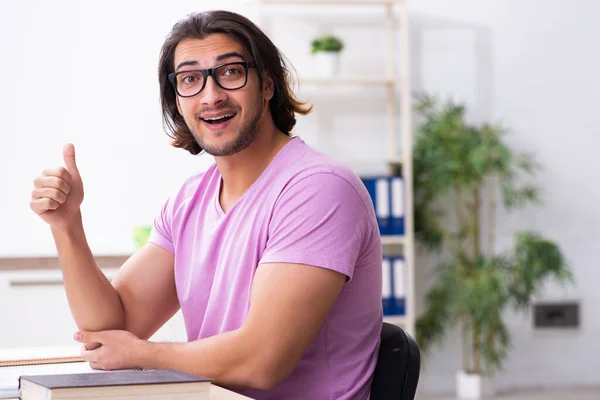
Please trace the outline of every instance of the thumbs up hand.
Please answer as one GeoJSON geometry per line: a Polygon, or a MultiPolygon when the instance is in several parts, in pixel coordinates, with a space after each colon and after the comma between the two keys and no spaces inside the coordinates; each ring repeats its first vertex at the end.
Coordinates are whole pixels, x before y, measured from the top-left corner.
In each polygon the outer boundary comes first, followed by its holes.
{"type": "Polygon", "coordinates": [[[34,188],[31,195],[30,208],[53,228],[59,229],[68,227],[80,214],[80,206],[84,198],[83,183],[76,164],[75,151],[73,144],[67,144],[63,149],[64,167],[57,167],[44,170],[41,175],[34,180],[34,188]]]}

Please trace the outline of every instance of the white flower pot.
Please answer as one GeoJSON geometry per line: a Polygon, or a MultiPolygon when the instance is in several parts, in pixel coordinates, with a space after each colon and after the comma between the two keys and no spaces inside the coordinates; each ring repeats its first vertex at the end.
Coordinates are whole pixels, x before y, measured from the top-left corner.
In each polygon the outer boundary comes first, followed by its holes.
{"type": "Polygon", "coordinates": [[[326,78],[336,77],[339,73],[339,53],[335,52],[318,52],[313,55],[313,73],[315,77],[326,78]]]}
{"type": "Polygon", "coordinates": [[[466,373],[462,370],[457,372],[456,377],[456,390],[457,398],[463,400],[474,400],[490,398],[494,395],[494,388],[493,379],[490,377],[466,373]]]}

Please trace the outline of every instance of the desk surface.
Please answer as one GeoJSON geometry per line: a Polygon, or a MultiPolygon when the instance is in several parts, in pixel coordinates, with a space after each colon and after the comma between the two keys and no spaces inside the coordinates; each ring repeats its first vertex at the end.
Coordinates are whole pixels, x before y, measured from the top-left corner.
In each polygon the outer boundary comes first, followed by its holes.
{"type": "MultiPolygon", "coordinates": [[[[225,389],[215,385],[212,385],[210,389],[209,400],[245,400],[250,398],[243,396],[239,394],[225,389]]],[[[11,398],[5,400],[20,400],[17,398],[11,398]]]]}
{"type": "MultiPolygon", "coordinates": [[[[0,399],[4,399],[17,400],[14,396],[18,395],[17,391],[18,381],[18,377],[22,375],[37,375],[71,373],[93,372],[87,362],[76,362],[72,363],[65,363],[36,365],[13,367],[0,367],[0,399]]],[[[250,398],[212,384],[210,388],[209,397],[210,400],[251,400],[250,398]]],[[[0,355],[8,355],[15,351],[6,349],[0,349],[0,355]]],[[[105,373],[102,371],[95,371],[98,373],[105,373]]]]}

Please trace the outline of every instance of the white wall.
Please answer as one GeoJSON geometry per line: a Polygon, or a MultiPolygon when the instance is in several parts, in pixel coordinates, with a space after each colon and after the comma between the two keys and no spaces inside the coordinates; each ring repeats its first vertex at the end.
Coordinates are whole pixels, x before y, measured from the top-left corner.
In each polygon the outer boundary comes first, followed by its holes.
{"type": "Polygon", "coordinates": [[[174,23],[197,6],[197,2],[172,2],[168,7],[160,3],[115,1],[83,2],[68,0],[43,1],[39,0],[18,1],[2,0],[0,4],[0,49],[3,61],[0,65],[0,178],[2,182],[0,193],[0,255],[55,254],[49,230],[27,207],[33,180],[45,168],[62,164],[61,147],[69,141],[74,143],[86,193],[83,205],[84,221],[92,250],[99,254],[124,254],[133,251],[132,226],[150,223],[164,201],[188,175],[205,168],[211,160],[209,156],[194,157],[182,150],[171,148],[161,125],[157,77],[158,54],[164,38],[174,23]]]}
{"type": "MultiPolygon", "coordinates": [[[[70,1],[0,0],[0,182],[0,254],[52,254],[54,250],[46,227],[27,208],[32,179],[46,166],[61,163],[60,150],[65,141],[74,141],[86,186],[85,223],[95,253],[131,252],[131,226],[150,221],[164,199],[191,173],[207,167],[209,156],[193,157],[170,147],[160,124],[156,70],[158,54],[163,38],[176,20],[201,7],[196,0],[161,3],[125,1],[83,2],[70,1]]],[[[534,228],[559,242],[576,270],[577,287],[567,293],[549,287],[544,298],[576,298],[582,301],[582,327],[570,332],[542,332],[531,330],[531,317],[509,316],[515,348],[497,382],[504,388],[541,385],[554,387],[581,384],[598,384],[600,316],[594,306],[597,299],[594,242],[600,229],[599,188],[593,181],[600,168],[596,155],[600,122],[594,107],[599,103],[599,81],[593,73],[600,70],[600,53],[592,40],[600,34],[596,20],[600,5],[592,1],[524,0],[422,0],[410,2],[413,14],[415,86],[466,100],[471,108],[471,118],[501,121],[514,129],[509,142],[520,150],[534,150],[546,168],[540,178],[545,200],[544,207],[500,218],[500,249],[515,229],[534,228]]],[[[318,106],[315,114],[299,123],[297,133],[331,152],[347,154],[362,146],[368,153],[378,150],[377,138],[363,134],[384,129],[380,116],[384,107],[376,88],[362,93],[354,89],[331,89],[325,94],[309,87],[302,90],[318,106]],[[318,135],[333,130],[334,141],[321,142],[318,135]],[[335,116],[320,100],[336,100],[335,116]]],[[[349,18],[350,22],[339,30],[351,42],[367,46],[348,48],[343,61],[347,72],[377,72],[383,58],[376,52],[379,35],[375,13],[361,12],[362,24],[350,15],[336,13],[336,18],[349,18]]],[[[325,16],[318,27],[306,20],[293,21],[276,11],[270,24],[274,39],[301,73],[309,67],[305,50],[308,40],[299,39],[301,29],[310,34],[327,29],[325,16]]],[[[457,340],[445,342],[424,365],[421,387],[427,391],[453,391],[453,375],[459,364],[457,340]]],[[[220,3],[220,7],[243,11],[241,0],[220,3]]],[[[427,277],[430,273],[423,264],[418,276],[427,277]]],[[[427,282],[419,283],[421,293],[427,282]]]]}

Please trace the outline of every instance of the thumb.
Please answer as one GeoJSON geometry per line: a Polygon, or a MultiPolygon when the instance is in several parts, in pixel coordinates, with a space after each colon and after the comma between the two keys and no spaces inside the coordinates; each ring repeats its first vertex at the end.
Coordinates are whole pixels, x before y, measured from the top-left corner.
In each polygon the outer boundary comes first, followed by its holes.
{"type": "Polygon", "coordinates": [[[66,169],[71,173],[79,174],[78,173],[78,169],[76,164],[75,153],[74,145],[70,143],[66,145],[65,145],[63,149],[63,156],[65,164],[66,169]]]}

